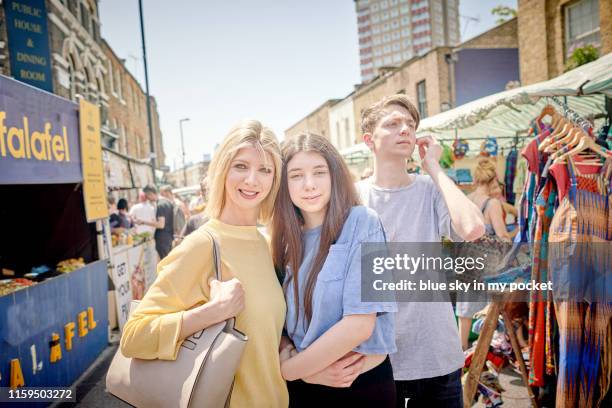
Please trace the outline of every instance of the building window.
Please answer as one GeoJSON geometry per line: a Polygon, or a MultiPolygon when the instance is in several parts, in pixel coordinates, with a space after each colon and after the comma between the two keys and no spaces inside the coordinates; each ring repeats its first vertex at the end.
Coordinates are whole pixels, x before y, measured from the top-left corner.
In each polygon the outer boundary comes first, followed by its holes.
{"type": "Polygon", "coordinates": [[[115,89],[120,100],[121,99],[122,101],[123,97],[123,91],[122,86],[121,71],[119,70],[117,70],[115,75],[116,83],[115,89]]]}
{"type": "Polygon", "coordinates": [[[343,147],[349,147],[354,143],[351,141],[350,134],[349,119],[347,118],[344,119],[345,131],[345,146],[343,147]]]}
{"type": "Polygon", "coordinates": [[[336,135],[335,139],[336,145],[340,151],[341,148],[342,150],[342,147],[340,143],[340,136],[341,138],[340,131],[340,123],[338,120],[336,123],[336,135]]]}
{"type": "Polygon", "coordinates": [[[78,17],[78,11],[77,0],[68,0],[68,8],[72,15],[76,17],[78,17]]]}
{"type": "Polygon", "coordinates": [[[81,23],[82,25],[88,33],[91,33],[90,25],[89,12],[85,4],[81,3],[80,5],[80,9],[81,13],[80,12],[81,23]]]}
{"type": "Polygon", "coordinates": [[[108,84],[107,88],[110,92],[114,94],[115,92],[115,87],[113,75],[113,68],[110,59],[108,60],[107,75],[108,84]]]}
{"type": "Polygon", "coordinates": [[[421,118],[425,118],[428,116],[427,111],[426,88],[426,84],[425,80],[418,82],[417,85],[417,96],[418,108],[421,118]]]}
{"type": "Polygon", "coordinates": [[[73,55],[69,55],[68,59],[69,65],[69,74],[70,82],[69,95],[71,100],[75,101],[77,93],[76,88],[76,65],[72,56],[73,55]]]}
{"type": "Polygon", "coordinates": [[[570,56],[576,48],[580,48],[589,44],[599,48],[600,44],[599,9],[599,1],[593,0],[583,0],[566,7],[565,12],[565,27],[566,49],[566,57],[570,56]]]}

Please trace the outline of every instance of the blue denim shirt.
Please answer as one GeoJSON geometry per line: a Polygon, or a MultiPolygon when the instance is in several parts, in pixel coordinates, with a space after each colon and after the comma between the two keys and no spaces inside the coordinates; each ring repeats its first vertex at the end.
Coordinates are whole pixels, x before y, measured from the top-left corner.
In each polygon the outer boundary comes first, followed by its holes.
{"type": "MultiPolygon", "coordinates": [[[[312,299],[312,319],[306,328],[303,301],[304,293],[307,277],[319,247],[321,227],[303,231],[302,237],[304,246],[304,257],[298,273],[298,283],[300,303],[298,320],[296,326],[296,308],[292,281],[288,283],[286,291],[287,314],[285,327],[297,350],[301,351],[305,349],[346,315],[377,313],[376,323],[373,333],[369,339],[353,350],[365,354],[388,354],[396,352],[395,337],[395,317],[393,313],[397,311],[397,304],[389,302],[361,302],[361,242],[385,242],[385,236],[381,221],[374,211],[363,206],[354,206],[350,213],[335,244],[330,247],[328,255],[318,276],[312,299]]],[[[288,269],[285,280],[286,284],[292,272],[288,269]]]]}

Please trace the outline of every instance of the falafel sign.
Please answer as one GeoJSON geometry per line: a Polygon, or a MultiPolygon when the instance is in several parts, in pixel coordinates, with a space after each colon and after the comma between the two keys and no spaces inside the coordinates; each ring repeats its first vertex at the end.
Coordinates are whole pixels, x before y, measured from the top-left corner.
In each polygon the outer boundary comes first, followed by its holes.
{"type": "Polygon", "coordinates": [[[43,184],[76,183],[82,180],[78,125],[78,108],[75,103],[37,89],[4,76],[0,76],[0,184],[43,184]]]}

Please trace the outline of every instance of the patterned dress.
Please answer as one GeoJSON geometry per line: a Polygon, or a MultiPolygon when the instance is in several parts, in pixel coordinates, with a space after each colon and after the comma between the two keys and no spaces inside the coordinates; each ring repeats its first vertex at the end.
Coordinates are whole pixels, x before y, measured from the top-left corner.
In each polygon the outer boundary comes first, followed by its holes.
{"type": "Polygon", "coordinates": [[[579,174],[571,157],[568,166],[570,177],[570,187],[554,216],[551,223],[549,240],[551,251],[549,258],[549,270],[553,272],[553,284],[559,284],[559,293],[555,295],[555,307],[559,330],[559,356],[556,407],[587,407],[598,406],[609,388],[612,371],[612,338],[611,334],[612,305],[599,296],[602,283],[605,290],[611,284],[605,280],[606,271],[610,271],[612,267],[609,252],[612,235],[612,216],[610,211],[612,162],[609,158],[599,173],[587,175],[579,174]],[[599,280],[604,275],[603,282],[599,280]]]}

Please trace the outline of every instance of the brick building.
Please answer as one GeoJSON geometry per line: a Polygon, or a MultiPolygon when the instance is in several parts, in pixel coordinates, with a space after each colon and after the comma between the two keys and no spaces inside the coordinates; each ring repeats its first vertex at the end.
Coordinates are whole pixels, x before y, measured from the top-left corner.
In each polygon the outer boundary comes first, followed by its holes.
{"type": "Polygon", "coordinates": [[[399,66],[402,62],[424,54],[435,47],[444,46],[454,46],[460,42],[459,23],[459,0],[355,0],[359,41],[361,76],[363,82],[368,82],[377,76],[382,67],[399,66]]]}
{"type": "Polygon", "coordinates": [[[286,131],[287,138],[302,130],[325,132],[336,147],[341,150],[361,141],[360,118],[364,109],[387,95],[404,92],[414,103],[423,118],[434,115],[448,109],[481,97],[505,90],[508,83],[519,80],[517,25],[517,19],[512,19],[455,47],[436,47],[423,55],[412,58],[396,68],[385,68],[381,70],[379,76],[368,83],[363,84],[342,100],[329,100],[286,131]],[[326,117],[329,123],[323,123],[326,117]]]}
{"type": "Polygon", "coordinates": [[[303,132],[311,132],[329,138],[330,132],[328,114],[329,116],[329,108],[341,100],[337,99],[332,99],[325,102],[315,110],[292,126],[285,131],[285,138],[288,139],[297,135],[303,132]]]}
{"type": "MultiPolygon", "coordinates": [[[[143,90],[109,46],[100,36],[100,25],[97,0],[0,0],[0,74],[10,76],[74,101],[82,97],[99,106],[101,110],[101,129],[103,146],[137,159],[147,159],[149,155],[149,139],[146,112],[145,96],[143,90]],[[31,67],[11,72],[11,66],[24,61],[28,62],[31,67]],[[31,81],[23,76],[23,72],[30,73],[31,81]],[[15,49],[9,50],[12,39],[15,49]]],[[[165,159],[162,144],[162,138],[155,100],[152,99],[152,120],[158,166],[163,166],[165,159]]]]}
{"type": "MultiPolygon", "coordinates": [[[[106,41],[102,39],[102,46],[107,59],[107,70],[106,83],[108,91],[108,108],[103,110],[103,121],[108,129],[112,129],[116,139],[110,141],[110,147],[123,154],[138,159],[147,159],[151,150],[147,121],[146,95],[138,82],[125,66],[124,61],[117,56],[106,41]]],[[[151,96],[151,106],[152,120],[157,166],[165,165],[165,157],[162,145],[162,137],[159,125],[159,118],[156,101],[151,96]]]]}
{"type": "Polygon", "coordinates": [[[550,79],[560,75],[565,71],[565,66],[568,58],[574,49],[590,44],[596,47],[602,55],[612,52],[612,1],[608,0],[518,0],[518,33],[520,53],[520,73],[522,86],[550,79]]]}

